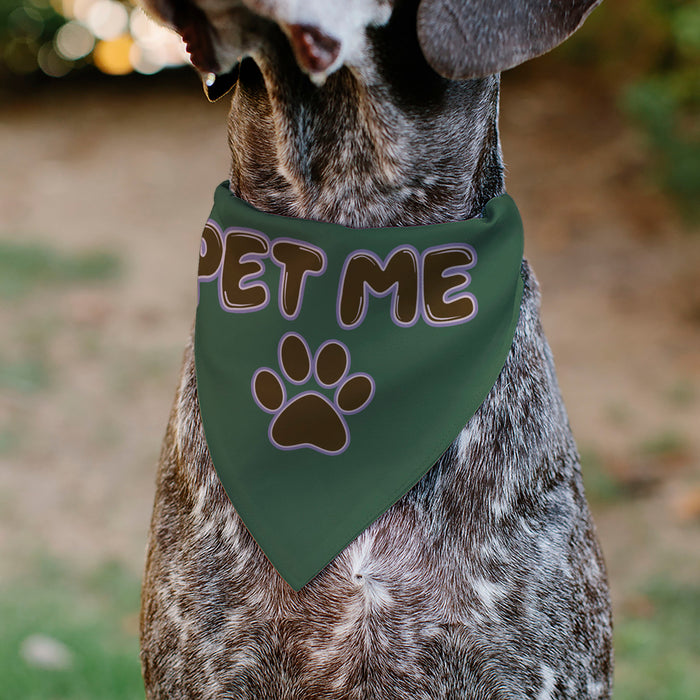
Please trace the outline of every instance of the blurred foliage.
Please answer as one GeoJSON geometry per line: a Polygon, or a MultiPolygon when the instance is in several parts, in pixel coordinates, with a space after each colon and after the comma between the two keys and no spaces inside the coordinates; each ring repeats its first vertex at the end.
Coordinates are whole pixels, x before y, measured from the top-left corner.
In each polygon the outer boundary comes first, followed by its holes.
{"type": "Polygon", "coordinates": [[[700,218],[700,2],[696,0],[607,0],[592,15],[574,40],[565,44],[560,55],[566,60],[596,68],[599,74],[617,93],[622,110],[642,127],[655,155],[656,176],[660,185],[676,198],[683,212],[693,219],[700,218]]]}
{"type": "Polygon", "coordinates": [[[121,273],[120,260],[114,254],[104,251],[94,251],[78,254],[66,254],[38,243],[17,243],[0,239],[0,298],[16,298],[42,286],[92,282],[100,282],[117,277],[121,273]]]}
{"type": "Polygon", "coordinates": [[[81,576],[56,560],[46,558],[39,561],[29,577],[0,585],[0,679],[0,699],[15,700],[133,700],[144,696],[138,654],[137,622],[139,599],[139,579],[117,564],[107,563],[81,576]],[[52,644],[43,653],[31,652],[31,641],[38,636],[52,644]],[[58,647],[58,654],[52,647],[58,647]]]}
{"type": "Polygon", "coordinates": [[[0,0],[0,78],[18,85],[29,76],[36,77],[62,78],[71,73],[93,67],[106,74],[123,75],[133,72],[152,74],[166,67],[182,65],[187,62],[183,44],[174,33],[156,24],[129,0],[0,0]]]}
{"type": "MultiPolygon", "coordinates": [[[[700,0],[606,0],[587,21],[582,30],[557,53],[559,60],[583,65],[599,74],[602,80],[618,94],[622,110],[644,130],[655,159],[655,175],[660,185],[676,198],[682,210],[693,218],[700,217],[700,0]]],[[[0,0],[0,85],[12,76],[17,84],[29,77],[43,74],[56,78],[93,66],[106,73],[122,74],[130,72],[154,73],[166,66],[182,64],[184,55],[173,36],[161,29],[144,25],[145,17],[136,17],[127,0],[0,0]],[[70,23],[70,31],[59,32],[70,23]]]]}
{"type": "MultiPolygon", "coordinates": [[[[0,78],[7,78],[11,75],[25,76],[40,71],[41,62],[50,70],[48,60],[56,34],[68,20],[59,10],[62,6],[58,3],[53,4],[46,0],[0,0],[0,78]]],[[[89,64],[88,60],[84,59],[76,64],[77,68],[89,64]]]]}
{"type": "Polygon", "coordinates": [[[645,129],[658,155],[661,182],[667,190],[675,195],[691,217],[698,218],[700,211],[700,3],[679,3],[665,16],[667,29],[666,40],[650,73],[632,82],[623,92],[623,105],[627,112],[639,121],[645,129]]]}
{"type": "Polygon", "coordinates": [[[629,600],[622,613],[617,615],[614,638],[615,652],[615,700],[696,700],[700,686],[700,637],[697,626],[700,615],[700,590],[695,586],[689,586],[674,581],[671,576],[652,580],[642,587],[637,596],[629,600]]]}
{"type": "Polygon", "coordinates": [[[610,505],[630,497],[630,493],[623,482],[604,462],[603,458],[592,448],[581,449],[581,466],[587,498],[589,502],[597,506],[604,505],[610,505]]]}

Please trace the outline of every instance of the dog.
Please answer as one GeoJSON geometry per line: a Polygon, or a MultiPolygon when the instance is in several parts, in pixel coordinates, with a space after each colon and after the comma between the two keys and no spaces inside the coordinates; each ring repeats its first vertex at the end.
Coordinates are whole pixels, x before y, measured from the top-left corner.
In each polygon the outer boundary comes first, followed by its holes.
{"type": "MultiPolygon", "coordinates": [[[[188,347],[161,454],[142,594],[141,630],[142,668],[148,698],[345,699],[597,699],[610,697],[612,680],[612,620],[605,566],[583,490],[578,455],[557,384],[552,357],[540,323],[538,285],[526,261],[522,263],[524,293],[512,347],[494,387],[448,449],[426,475],[297,593],[280,577],[255,542],[227,497],[212,464],[200,419],[192,341],[188,347]]],[[[230,190],[262,212],[362,227],[406,226],[458,221],[480,216],[488,200],[506,191],[498,127],[499,73],[554,47],[575,31],[599,0],[248,0],[143,0],[146,11],[181,34],[213,100],[234,87],[228,130],[231,151],[230,190]]]]}

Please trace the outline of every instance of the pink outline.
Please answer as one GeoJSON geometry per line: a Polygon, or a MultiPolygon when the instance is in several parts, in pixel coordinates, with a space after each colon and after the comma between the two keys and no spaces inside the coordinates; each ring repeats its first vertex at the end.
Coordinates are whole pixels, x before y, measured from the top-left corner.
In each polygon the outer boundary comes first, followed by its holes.
{"type": "Polygon", "coordinates": [[[322,275],[326,272],[327,266],[327,255],[324,250],[307,242],[296,239],[284,237],[280,237],[271,241],[270,248],[270,258],[280,269],[280,280],[278,292],[278,308],[282,316],[287,320],[295,320],[300,313],[303,302],[307,277],[312,276],[317,277],[322,275]],[[290,316],[285,313],[283,306],[283,290],[285,287],[283,280],[284,271],[286,270],[286,265],[277,259],[274,254],[274,247],[277,242],[286,242],[299,244],[321,254],[322,260],[322,266],[321,270],[317,271],[308,270],[304,272],[301,282],[299,296],[295,313],[290,316]]]}
{"type": "Polygon", "coordinates": [[[468,298],[472,300],[473,306],[473,312],[467,317],[452,321],[438,322],[430,320],[428,316],[424,291],[421,287],[421,316],[426,324],[436,328],[460,325],[473,319],[478,314],[478,302],[474,294],[469,292],[456,296],[471,284],[471,276],[467,273],[460,270],[471,270],[476,264],[478,259],[476,251],[470,244],[462,243],[450,243],[431,247],[424,250],[421,259],[421,272],[424,268],[425,258],[428,253],[436,251],[443,251],[453,248],[469,249],[473,257],[472,263],[464,265],[456,265],[444,269],[441,274],[442,279],[448,278],[450,272],[455,271],[465,279],[462,283],[446,291],[442,298],[443,302],[448,304],[461,299],[468,298]]]}
{"type": "Polygon", "coordinates": [[[339,326],[346,331],[356,328],[364,322],[369,308],[368,297],[370,295],[376,298],[384,298],[390,294],[392,295],[392,301],[390,314],[392,322],[399,327],[412,327],[421,316],[422,263],[421,253],[411,244],[401,244],[390,251],[383,262],[375,252],[364,249],[358,249],[349,253],[343,265],[339,282],[336,306],[336,319],[339,326]],[[376,293],[365,280],[363,283],[363,296],[364,304],[358,321],[350,325],[346,325],[341,319],[340,310],[341,298],[348,266],[353,257],[359,254],[366,254],[376,262],[384,272],[390,258],[399,250],[407,250],[413,253],[416,265],[417,285],[416,308],[411,322],[400,322],[396,316],[398,281],[393,283],[384,293],[376,293]]]}
{"type": "Polygon", "coordinates": [[[251,393],[253,398],[258,407],[265,412],[271,415],[274,415],[283,410],[287,398],[285,386],[278,373],[270,368],[266,367],[260,367],[255,371],[250,383],[251,393]],[[267,408],[261,404],[257,397],[255,390],[255,381],[258,375],[263,371],[267,371],[275,377],[280,385],[282,390],[283,399],[282,402],[278,408],[273,410],[267,408]]]}
{"type": "MultiPolygon", "coordinates": [[[[219,275],[223,262],[225,252],[223,234],[217,222],[210,218],[205,224],[205,229],[210,225],[218,237],[221,244],[222,252],[220,260],[215,272],[210,275],[197,275],[197,305],[199,304],[200,296],[201,283],[211,281],[219,275]]],[[[200,240],[200,260],[206,253],[207,246],[202,232],[200,240]]]]}
{"type": "Polygon", "coordinates": [[[299,334],[295,332],[288,332],[282,336],[278,344],[277,353],[278,364],[283,375],[293,385],[300,386],[308,382],[312,374],[312,363],[314,359],[307,341],[299,334]],[[282,345],[285,339],[290,336],[294,336],[300,339],[305,347],[309,361],[309,370],[302,381],[296,381],[289,377],[282,360],[281,351],[282,345]]]}
{"type": "Polygon", "coordinates": [[[224,240],[224,248],[222,256],[222,265],[219,270],[218,289],[219,302],[222,310],[228,313],[246,313],[255,312],[263,309],[268,305],[270,298],[270,292],[267,284],[262,281],[252,287],[262,286],[265,291],[265,299],[262,303],[252,307],[236,308],[226,305],[223,298],[221,272],[226,253],[226,239],[230,233],[252,233],[263,238],[267,245],[267,251],[264,255],[257,253],[245,253],[239,260],[239,262],[250,262],[249,257],[260,258],[258,261],[262,269],[259,272],[249,273],[240,278],[239,285],[239,290],[249,289],[251,287],[244,287],[242,283],[257,279],[264,274],[266,269],[263,262],[264,258],[269,257],[270,245],[270,240],[264,233],[257,230],[240,227],[230,227],[223,232],[224,240]]]}
{"type": "Polygon", "coordinates": [[[362,411],[370,404],[374,397],[376,386],[372,376],[364,372],[359,372],[351,375],[348,375],[342,385],[340,385],[336,388],[333,399],[336,409],[346,415],[354,415],[362,411]],[[360,376],[364,376],[369,380],[371,387],[370,394],[363,404],[357,409],[350,411],[346,411],[340,408],[337,399],[338,394],[346,383],[354,378],[360,376]]]}
{"type": "Polygon", "coordinates": [[[375,395],[376,385],[372,376],[364,372],[349,374],[351,359],[350,351],[342,341],[331,339],[323,342],[318,348],[315,354],[311,355],[307,341],[299,333],[290,332],[283,335],[278,344],[277,357],[283,379],[277,371],[265,366],[256,369],[250,381],[250,391],[256,405],[267,414],[274,416],[268,427],[268,438],[271,444],[278,449],[288,451],[304,448],[308,448],[320,453],[333,456],[343,453],[349,447],[351,440],[350,430],[344,416],[349,415],[354,415],[364,410],[372,401],[375,395]],[[283,446],[276,442],[272,436],[272,429],[278,417],[297,399],[309,395],[315,395],[324,400],[336,414],[344,427],[346,438],[346,442],[340,450],[334,451],[328,451],[310,443],[304,443],[292,446],[283,446]],[[289,336],[295,336],[301,339],[309,353],[310,361],[313,361],[313,369],[302,382],[295,382],[288,377],[281,361],[281,347],[284,340],[289,336]],[[320,381],[316,371],[317,363],[316,359],[321,350],[332,342],[341,346],[346,354],[346,365],[340,378],[332,384],[327,385],[320,381]],[[351,411],[344,411],[337,403],[337,395],[347,381],[358,376],[364,376],[370,381],[371,389],[369,396],[359,408],[351,411]],[[262,405],[255,392],[255,380],[262,371],[267,371],[275,377],[282,388],[283,400],[279,408],[271,410],[262,405]],[[309,381],[312,374],[321,387],[330,388],[336,387],[332,401],[326,396],[318,391],[310,390],[299,393],[288,399],[284,379],[288,380],[291,384],[299,386],[309,381]]]}
{"type": "Polygon", "coordinates": [[[338,385],[342,381],[349,371],[351,361],[351,357],[349,349],[343,342],[333,339],[325,341],[318,347],[316,352],[313,357],[313,374],[318,384],[325,388],[330,389],[338,385]],[[341,347],[345,353],[346,362],[345,363],[345,367],[339,379],[330,384],[326,384],[319,378],[317,373],[318,357],[321,351],[330,344],[335,344],[341,347]]]}
{"type": "Polygon", "coordinates": [[[335,456],[341,454],[347,450],[350,444],[351,440],[350,432],[346,421],[344,417],[325,395],[315,391],[306,391],[294,396],[287,405],[282,408],[271,422],[268,428],[268,438],[273,446],[283,451],[291,451],[303,448],[309,448],[317,452],[330,456],[335,456]],[[341,450],[333,451],[326,450],[310,443],[305,443],[292,446],[283,446],[276,442],[272,436],[272,430],[276,420],[291,402],[306,395],[316,395],[325,401],[337,415],[341,422],[345,432],[346,440],[341,450]]]}

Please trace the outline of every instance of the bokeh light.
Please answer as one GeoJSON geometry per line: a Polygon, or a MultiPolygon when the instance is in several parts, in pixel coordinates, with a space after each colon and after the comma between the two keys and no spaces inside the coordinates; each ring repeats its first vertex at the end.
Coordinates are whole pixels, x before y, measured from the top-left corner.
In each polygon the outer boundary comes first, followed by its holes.
{"type": "Polygon", "coordinates": [[[3,58],[6,64],[12,72],[20,75],[29,74],[38,68],[37,58],[37,53],[39,49],[37,42],[26,36],[11,39],[4,49],[3,54],[3,58]]]}
{"type": "Polygon", "coordinates": [[[73,70],[93,65],[102,72],[111,75],[123,75],[133,72],[152,74],[167,68],[188,64],[188,56],[183,42],[175,33],[159,25],[131,3],[119,0],[0,0],[0,74],[4,69],[17,75],[26,75],[39,70],[51,77],[63,77],[73,70]]]}
{"type": "Polygon", "coordinates": [[[125,6],[114,0],[94,0],[88,9],[85,24],[99,40],[114,40],[124,34],[128,27],[129,21],[129,14],[125,6]]]}
{"type": "Polygon", "coordinates": [[[35,7],[29,6],[25,7],[20,7],[11,12],[9,19],[9,24],[15,31],[20,32],[26,37],[37,38],[41,33],[43,26],[43,20],[41,15],[35,7]]]}
{"type": "Polygon", "coordinates": [[[133,42],[131,37],[127,35],[123,35],[113,39],[98,41],[93,53],[93,60],[98,69],[107,74],[114,75],[124,75],[132,72],[133,68],[130,58],[130,52],[133,42]]]}
{"type": "Polygon", "coordinates": [[[95,38],[88,28],[76,21],[69,21],[60,28],[55,37],[54,42],[57,52],[64,58],[68,60],[74,61],[84,57],[90,53],[93,49],[95,44],[95,38]]]}
{"type": "Polygon", "coordinates": [[[49,76],[59,78],[65,76],[72,70],[72,66],[71,62],[66,60],[59,54],[51,43],[45,43],[40,48],[37,55],[37,62],[42,71],[49,76]]]}

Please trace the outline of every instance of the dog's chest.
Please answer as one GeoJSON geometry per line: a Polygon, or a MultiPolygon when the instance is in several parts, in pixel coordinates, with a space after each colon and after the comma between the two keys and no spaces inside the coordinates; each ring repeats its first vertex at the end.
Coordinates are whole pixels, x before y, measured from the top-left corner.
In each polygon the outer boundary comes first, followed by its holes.
{"type": "Polygon", "coordinates": [[[153,663],[151,671],[164,689],[177,681],[210,690],[208,696],[303,698],[378,698],[605,697],[609,660],[609,616],[603,566],[581,487],[575,452],[553,374],[549,352],[538,327],[536,294],[526,269],[526,291],[513,349],[491,394],[447,453],[411,491],[374,523],[307,586],[296,594],[279,578],[248,533],[226,497],[209,461],[201,428],[191,353],[188,357],[165,453],[153,531],[151,563],[147,584],[159,592],[151,602],[148,636],[168,648],[170,664],[153,663]]]}

